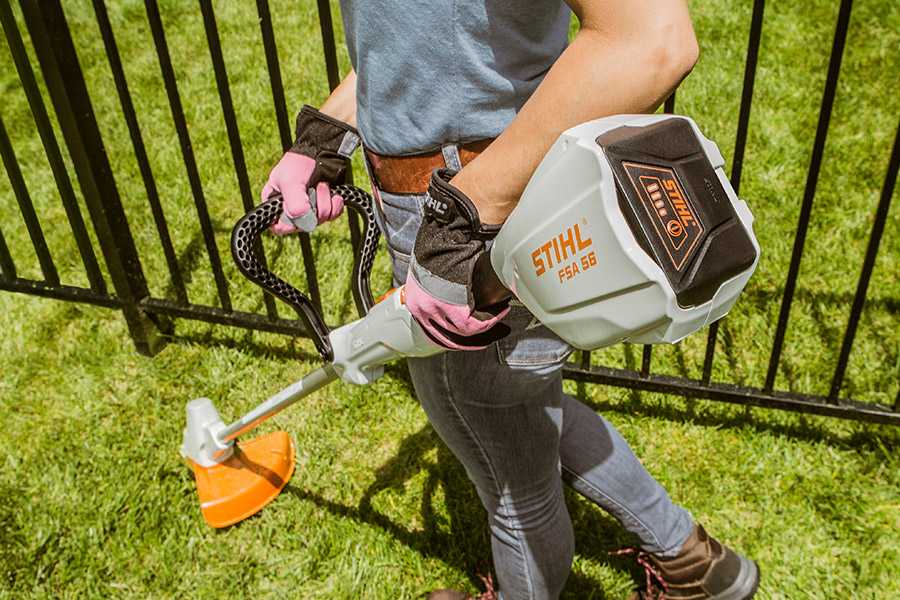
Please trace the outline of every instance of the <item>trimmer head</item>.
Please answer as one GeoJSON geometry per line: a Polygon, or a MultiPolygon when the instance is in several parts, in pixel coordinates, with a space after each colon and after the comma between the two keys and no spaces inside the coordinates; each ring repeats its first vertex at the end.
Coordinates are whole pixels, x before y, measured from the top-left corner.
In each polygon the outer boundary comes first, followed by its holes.
{"type": "Polygon", "coordinates": [[[289,435],[282,430],[245,442],[220,442],[220,434],[225,427],[211,400],[201,397],[187,404],[187,419],[181,453],[193,467],[203,516],[211,526],[218,528],[230,526],[258,512],[278,495],[292,475],[295,467],[295,450],[289,435]]]}
{"type": "Polygon", "coordinates": [[[257,513],[277,496],[292,476],[295,466],[295,450],[289,434],[283,431],[277,431],[249,441],[238,443],[231,456],[221,463],[210,467],[204,467],[192,462],[203,517],[210,526],[218,528],[230,526],[257,513]]]}

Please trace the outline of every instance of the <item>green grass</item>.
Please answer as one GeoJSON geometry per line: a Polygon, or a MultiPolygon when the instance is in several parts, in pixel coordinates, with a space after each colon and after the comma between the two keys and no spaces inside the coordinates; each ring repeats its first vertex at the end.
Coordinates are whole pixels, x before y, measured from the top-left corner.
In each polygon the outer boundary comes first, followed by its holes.
{"type": "MultiPolygon", "coordinates": [[[[177,455],[186,400],[209,395],[228,419],[315,366],[314,349],[305,341],[179,320],[167,347],[152,360],[135,354],[121,316],[110,310],[0,293],[0,419],[0,597],[202,597],[417,598],[433,587],[474,585],[473,574],[490,564],[483,511],[465,474],[431,429],[417,404],[402,364],[371,387],[330,386],[263,427],[289,429],[297,445],[299,468],[287,491],[259,516],[223,532],[210,531],[199,515],[192,477],[177,455]]],[[[568,383],[567,387],[613,421],[654,475],[717,536],[759,560],[764,575],[760,598],[900,598],[900,458],[900,437],[895,429],[568,383]]],[[[900,4],[882,0],[859,0],[854,5],[845,59],[777,388],[805,392],[828,392],[900,110],[900,4]]],[[[763,383],[809,159],[837,10],[836,1],[768,3],[741,193],[755,213],[763,257],[749,288],[721,329],[713,379],[749,385],[763,383]]],[[[215,291],[141,1],[123,0],[108,7],[156,177],[193,302],[215,304],[215,291]]],[[[170,0],[160,6],[219,247],[225,250],[229,229],[242,210],[199,12],[195,4],[170,0]]],[[[729,159],[733,151],[750,3],[715,0],[692,5],[703,58],[678,93],[678,110],[694,117],[729,159]]],[[[152,294],[170,296],[168,276],[89,2],[73,0],[65,8],[152,294]]],[[[895,205],[888,222],[843,392],[862,401],[892,403],[900,376],[900,220],[895,205]]],[[[278,137],[253,3],[216,2],[216,12],[251,180],[257,188],[279,153],[278,137]]],[[[1,113],[65,284],[86,285],[53,180],[8,51],[0,50],[1,113]]],[[[575,495],[568,496],[579,549],[566,598],[622,598],[631,586],[634,569],[606,552],[629,541],[611,518],[575,495]]],[[[323,101],[327,90],[314,2],[271,1],[290,111],[323,101]]],[[[331,323],[352,315],[347,289],[351,256],[344,226],[317,231],[313,240],[331,323]]],[[[0,224],[23,277],[41,277],[9,185],[0,186],[0,224]]],[[[654,371],[697,377],[706,339],[701,332],[678,345],[654,350],[654,371]]],[[[266,240],[279,272],[302,282],[302,260],[294,240],[266,240]]],[[[261,296],[224,260],[236,309],[261,310],[261,296]]],[[[640,363],[640,349],[621,345],[596,354],[597,362],[618,367],[640,363]]],[[[384,257],[378,262],[378,286],[387,284],[384,257]]]]}

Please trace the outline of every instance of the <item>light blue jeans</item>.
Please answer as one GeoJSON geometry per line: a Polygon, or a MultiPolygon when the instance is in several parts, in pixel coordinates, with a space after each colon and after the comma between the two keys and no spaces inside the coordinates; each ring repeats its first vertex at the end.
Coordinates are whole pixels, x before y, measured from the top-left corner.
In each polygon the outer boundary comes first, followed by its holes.
{"type": "MultiPolygon", "coordinates": [[[[514,306],[506,320],[514,333],[483,351],[447,352],[428,358],[407,360],[418,398],[435,430],[465,468],[488,514],[494,566],[503,600],[541,600],[558,598],[569,573],[574,553],[574,535],[563,494],[563,481],[613,515],[629,531],[637,535],[644,550],[674,556],[694,528],[690,513],[672,502],[668,495],[639,462],[624,439],[608,421],[563,391],[561,369],[572,348],[546,328],[534,322],[531,314],[522,306],[514,306]]],[[[395,284],[403,283],[422,214],[423,196],[379,194],[379,218],[393,263],[395,284]]],[[[455,146],[443,148],[447,167],[460,168],[455,146]]]]}

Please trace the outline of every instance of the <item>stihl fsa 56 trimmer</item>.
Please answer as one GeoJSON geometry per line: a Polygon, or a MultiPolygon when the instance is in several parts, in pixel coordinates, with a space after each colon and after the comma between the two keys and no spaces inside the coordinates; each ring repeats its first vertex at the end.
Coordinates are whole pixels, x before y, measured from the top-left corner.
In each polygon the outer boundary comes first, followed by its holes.
{"type": "MultiPolygon", "coordinates": [[[[621,115],[585,123],[563,133],[535,171],[518,204],[499,233],[476,279],[483,279],[487,305],[500,289],[526,306],[537,319],[577,349],[593,350],[623,341],[648,344],[677,341],[726,314],[754,271],[760,254],[747,205],[736,196],[723,171],[724,161],[716,145],[704,137],[690,118],[666,115],[621,115]]],[[[257,512],[279,493],[294,471],[295,453],[290,437],[283,431],[236,444],[237,438],[291,404],[339,378],[354,384],[368,384],[382,375],[384,364],[404,356],[424,356],[443,351],[424,334],[403,304],[403,289],[374,304],[368,278],[377,248],[379,235],[371,196],[352,185],[335,188],[348,206],[363,217],[365,228],[354,267],[353,294],[362,319],[330,331],[307,297],[263,267],[251,251],[257,239],[282,213],[280,197],[259,205],[236,224],[232,236],[232,255],[245,276],[297,309],[325,364],[262,403],[230,425],[225,425],[209,398],[196,399],[187,404],[187,421],[181,453],[193,465],[204,518],[214,527],[227,527],[257,512]]]]}

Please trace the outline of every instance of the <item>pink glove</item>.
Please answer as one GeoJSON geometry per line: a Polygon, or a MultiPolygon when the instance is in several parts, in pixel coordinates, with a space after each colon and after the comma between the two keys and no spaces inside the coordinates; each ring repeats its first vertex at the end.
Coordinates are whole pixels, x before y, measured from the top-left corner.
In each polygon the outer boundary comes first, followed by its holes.
{"type": "Polygon", "coordinates": [[[405,285],[406,305],[412,315],[431,339],[445,348],[456,350],[479,350],[508,335],[510,328],[501,321],[509,311],[508,295],[487,308],[478,308],[473,292],[478,259],[487,249],[487,242],[493,239],[499,231],[499,226],[482,225],[476,208],[468,197],[448,182],[455,172],[439,169],[433,173],[426,200],[424,219],[418,232],[405,285]]]}
{"type": "Polygon", "coordinates": [[[453,350],[480,350],[509,334],[509,327],[499,322],[509,313],[509,307],[505,306],[491,313],[475,311],[465,303],[449,302],[436,297],[421,286],[411,271],[405,283],[405,299],[407,308],[428,336],[440,346],[453,350]]]}
{"type": "Polygon", "coordinates": [[[283,196],[283,210],[280,220],[270,227],[275,234],[283,235],[301,230],[309,232],[320,223],[337,218],[343,210],[343,197],[331,194],[331,186],[344,184],[352,153],[360,143],[359,135],[354,128],[309,106],[304,106],[296,118],[296,141],[272,170],[261,194],[261,201],[267,201],[275,192],[283,196]]]}
{"type": "Polygon", "coordinates": [[[261,192],[261,200],[266,202],[273,193],[281,193],[283,200],[283,210],[280,220],[271,226],[272,232],[278,235],[290,234],[301,230],[309,232],[318,224],[335,219],[340,216],[343,210],[343,198],[339,195],[331,195],[329,182],[320,181],[313,189],[306,188],[316,165],[315,159],[288,150],[272,170],[266,183],[261,192]],[[310,214],[315,207],[315,220],[310,214]]]}

